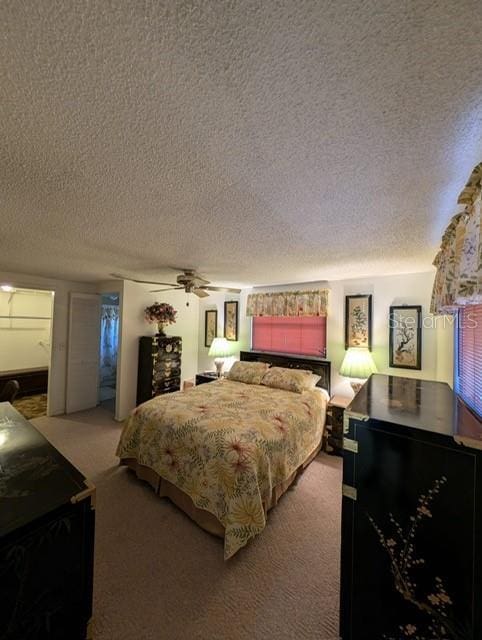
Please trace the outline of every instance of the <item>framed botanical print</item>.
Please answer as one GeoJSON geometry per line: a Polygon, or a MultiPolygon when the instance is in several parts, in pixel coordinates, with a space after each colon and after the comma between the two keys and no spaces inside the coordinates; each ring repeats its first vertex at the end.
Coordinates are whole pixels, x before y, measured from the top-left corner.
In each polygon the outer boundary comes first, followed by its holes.
{"type": "Polygon", "coordinates": [[[214,338],[217,336],[217,310],[216,309],[212,310],[205,310],[205,347],[210,347],[214,338]]]}
{"type": "Polygon", "coordinates": [[[421,321],[422,309],[420,305],[408,306],[390,306],[389,315],[389,367],[420,370],[421,368],[422,342],[422,325],[421,321]]]}
{"type": "Polygon", "coordinates": [[[238,301],[224,301],[224,337],[229,341],[238,341],[238,301]]]}
{"type": "Polygon", "coordinates": [[[371,350],[372,346],[372,295],[350,295],[345,297],[345,349],[352,347],[363,347],[371,350]]]}

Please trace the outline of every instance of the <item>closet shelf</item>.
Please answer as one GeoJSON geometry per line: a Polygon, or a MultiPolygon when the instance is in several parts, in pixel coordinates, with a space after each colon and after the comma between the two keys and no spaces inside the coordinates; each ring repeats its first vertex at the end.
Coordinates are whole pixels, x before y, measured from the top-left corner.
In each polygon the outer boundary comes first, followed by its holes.
{"type": "Polygon", "coordinates": [[[34,320],[51,320],[51,317],[45,317],[37,316],[39,317],[31,316],[24,316],[4,315],[0,315],[0,319],[13,319],[34,320]]]}

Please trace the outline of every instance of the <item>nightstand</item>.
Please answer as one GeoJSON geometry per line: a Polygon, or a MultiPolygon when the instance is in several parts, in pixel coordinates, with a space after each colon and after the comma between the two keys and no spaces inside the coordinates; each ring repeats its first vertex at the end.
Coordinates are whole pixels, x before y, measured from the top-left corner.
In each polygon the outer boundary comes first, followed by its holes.
{"type": "Polygon", "coordinates": [[[326,422],[327,435],[325,447],[326,452],[332,455],[342,455],[343,449],[343,433],[344,411],[353,399],[342,396],[338,396],[334,395],[329,401],[327,409],[327,424],[326,422]]]}
{"type": "Polygon", "coordinates": [[[195,382],[196,386],[206,383],[211,382],[218,379],[217,372],[204,372],[196,374],[196,377],[195,382]]]}

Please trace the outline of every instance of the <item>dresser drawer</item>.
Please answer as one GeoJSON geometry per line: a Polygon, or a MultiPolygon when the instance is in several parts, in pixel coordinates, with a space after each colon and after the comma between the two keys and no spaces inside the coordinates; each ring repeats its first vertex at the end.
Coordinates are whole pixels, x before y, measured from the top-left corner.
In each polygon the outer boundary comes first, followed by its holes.
{"type": "Polygon", "coordinates": [[[179,354],[182,352],[182,343],[179,339],[175,339],[169,340],[164,339],[163,342],[158,341],[157,344],[154,342],[152,347],[154,356],[162,357],[166,357],[179,354]]]}
{"type": "Polygon", "coordinates": [[[159,380],[153,381],[153,387],[154,395],[159,395],[157,394],[180,390],[180,377],[174,377],[169,379],[159,380]]]}
{"type": "Polygon", "coordinates": [[[154,368],[153,373],[153,379],[156,381],[176,377],[180,377],[181,373],[181,365],[179,361],[173,361],[168,363],[157,363],[154,368]]]}

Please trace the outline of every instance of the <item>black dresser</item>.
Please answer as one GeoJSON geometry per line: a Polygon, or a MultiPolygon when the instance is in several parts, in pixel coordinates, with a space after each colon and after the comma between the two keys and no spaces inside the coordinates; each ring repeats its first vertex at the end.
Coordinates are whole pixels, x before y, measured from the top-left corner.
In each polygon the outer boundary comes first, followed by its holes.
{"type": "Polygon", "coordinates": [[[139,350],[137,390],[137,406],[157,395],[180,390],[181,376],[182,337],[166,336],[144,336],[140,338],[139,350]]]}
{"type": "Polygon", "coordinates": [[[0,608],[0,640],[84,640],[89,637],[89,627],[92,611],[93,558],[94,544],[94,487],[27,421],[8,403],[0,403],[0,608]]]}
{"type": "Polygon", "coordinates": [[[480,640],[482,636],[482,430],[480,424],[446,384],[392,376],[372,375],[345,412],[343,481],[340,634],[344,640],[480,640]]]}

